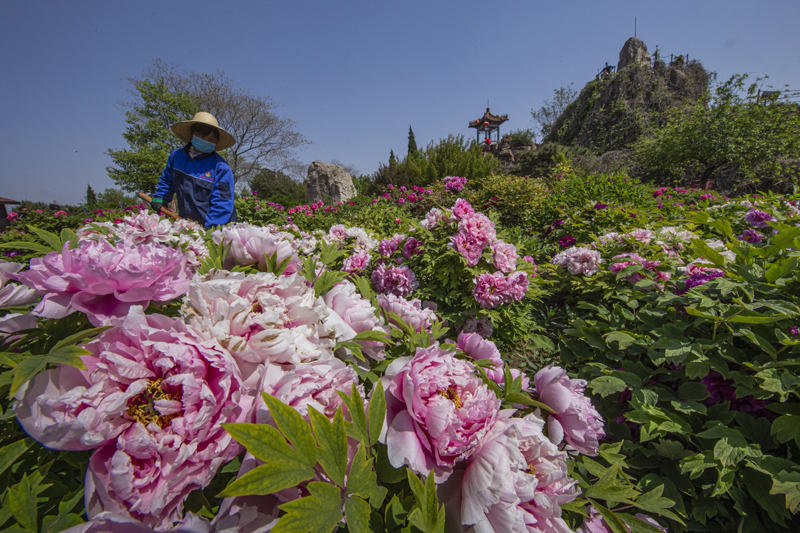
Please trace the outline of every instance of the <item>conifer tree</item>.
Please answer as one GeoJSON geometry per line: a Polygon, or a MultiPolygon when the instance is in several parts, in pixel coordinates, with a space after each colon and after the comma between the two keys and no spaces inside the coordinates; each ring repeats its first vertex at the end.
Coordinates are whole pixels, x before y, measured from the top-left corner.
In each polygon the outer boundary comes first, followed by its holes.
{"type": "Polygon", "coordinates": [[[390,150],[389,167],[394,166],[397,164],[397,160],[395,155],[393,151],[393,149],[390,150]]]}
{"type": "Polygon", "coordinates": [[[97,204],[97,197],[95,192],[89,183],[88,185],[87,183],[86,202],[86,203],[93,206],[97,204]]]}
{"type": "Polygon", "coordinates": [[[410,125],[409,127],[408,140],[408,155],[411,156],[417,153],[417,145],[415,139],[414,133],[410,125]]]}

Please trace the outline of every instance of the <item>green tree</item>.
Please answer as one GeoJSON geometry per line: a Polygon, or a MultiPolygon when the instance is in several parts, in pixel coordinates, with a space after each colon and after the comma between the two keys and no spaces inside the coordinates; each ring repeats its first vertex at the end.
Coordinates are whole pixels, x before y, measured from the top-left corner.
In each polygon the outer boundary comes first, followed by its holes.
{"type": "MultiPolygon", "coordinates": [[[[575,100],[578,93],[572,88],[572,84],[567,87],[561,87],[555,90],[552,100],[545,100],[543,106],[537,110],[531,109],[532,119],[540,131],[542,138],[547,136],[556,120],[563,112],[570,103],[575,100]]],[[[534,132],[532,140],[536,141],[536,137],[534,132]]]]}
{"type": "Polygon", "coordinates": [[[248,180],[248,184],[251,191],[255,192],[260,200],[277,202],[285,207],[294,207],[295,205],[307,203],[307,193],[306,184],[302,182],[298,182],[282,172],[268,169],[260,169],[253,177],[248,180]]]}
{"type": "Polygon", "coordinates": [[[746,75],[734,75],[697,102],[676,110],[665,127],[658,130],[651,137],[641,139],[634,147],[634,155],[637,162],[647,172],[678,176],[688,171],[697,173],[702,181],[712,177],[717,172],[727,167],[735,169],[739,181],[738,186],[756,183],[760,175],[775,178],[786,177],[796,162],[800,148],[800,105],[757,101],[758,82],[745,87],[746,75]]]}
{"type": "Polygon", "coordinates": [[[393,151],[393,149],[390,150],[389,166],[391,167],[396,165],[397,163],[397,159],[393,151]]]}
{"type": "Polygon", "coordinates": [[[410,125],[409,127],[408,140],[408,156],[412,156],[418,152],[417,144],[415,138],[414,133],[410,125]]]}
{"type": "Polygon", "coordinates": [[[165,166],[170,153],[183,144],[170,130],[171,124],[183,120],[191,119],[194,114],[201,110],[199,99],[187,93],[172,93],[162,81],[139,80],[134,83],[138,96],[137,101],[130,105],[131,109],[125,114],[128,127],[123,135],[130,148],[117,150],[110,149],[106,152],[112,159],[114,166],[107,167],[108,174],[121,189],[128,192],[143,191],[153,191],[165,166]]]}
{"type": "Polygon", "coordinates": [[[86,203],[90,205],[91,206],[96,206],[98,202],[97,201],[97,196],[90,184],[87,184],[86,201],[86,203]]]}

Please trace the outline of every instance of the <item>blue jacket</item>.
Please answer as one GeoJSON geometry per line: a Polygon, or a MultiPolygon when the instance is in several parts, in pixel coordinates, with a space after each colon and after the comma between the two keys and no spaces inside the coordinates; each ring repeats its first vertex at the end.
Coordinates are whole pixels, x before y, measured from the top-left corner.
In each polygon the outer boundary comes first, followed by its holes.
{"type": "Polygon", "coordinates": [[[223,225],[237,220],[233,197],[234,185],[234,176],[231,168],[225,160],[215,152],[201,155],[194,159],[189,157],[189,144],[183,148],[177,149],[171,153],[164,171],[156,188],[155,196],[163,199],[168,204],[176,193],[179,216],[193,220],[202,224],[207,228],[218,225],[223,225]]]}

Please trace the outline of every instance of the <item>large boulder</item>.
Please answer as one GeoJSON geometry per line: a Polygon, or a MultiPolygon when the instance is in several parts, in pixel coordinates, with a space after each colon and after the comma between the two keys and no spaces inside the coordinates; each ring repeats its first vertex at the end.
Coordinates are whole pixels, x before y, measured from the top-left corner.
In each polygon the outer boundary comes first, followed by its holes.
{"type": "Polygon", "coordinates": [[[651,61],[651,56],[647,51],[647,47],[645,43],[636,37],[631,37],[626,41],[619,54],[619,62],[617,68],[618,72],[630,64],[637,62],[645,64],[649,66],[651,61]]]}
{"type": "Polygon", "coordinates": [[[315,203],[322,200],[329,201],[334,204],[338,202],[345,201],[356,196],[357,192],[353,184],[352,177],[343,169],[336,165],[320,161],[315,161],[309,166],[307,176],[305,182],[307,186],[307,194],[309,203],[315,203]]]}

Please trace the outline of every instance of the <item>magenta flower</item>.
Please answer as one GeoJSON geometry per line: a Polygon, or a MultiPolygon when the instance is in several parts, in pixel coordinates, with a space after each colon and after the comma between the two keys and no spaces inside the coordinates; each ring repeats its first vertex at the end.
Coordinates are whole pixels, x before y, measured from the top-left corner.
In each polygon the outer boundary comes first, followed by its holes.
{"type": "Polygon", "coordinates": [[[221,465],[235,457],[241,448],[222,427],[222,423],[246,421],[251,406],[241,397],[241,377],[232,356],[215,342],[206,340],[193,329],[180,321],[159,315],[145,315],[139,306],[132,307],[121,327],[110,329],[84,347],[92,353],[82,358],[88,370],[80,371],[66,365],[39,374],[20,391],[15,409],[18,420],[29,435],[48,447],[65,450],[96,449],[91,457],[86,479],[86,509],[90,519],[105,511],[134,518],[151,527],[166,529],[181,518],[183,502],[190,492],[207,485],[221,465]]]}
{"type": "MultiPolygon", "coordinates": [[[[408,300],[402,297],[391,294],[381,294],[377,296],[378,304],[389,313],[394,313],[404,322],[419,332],[424,331],[430,331],[432,322],[436,320],[435,309],[427,306],[423,307],[421,301],[417,299],[412,300],[408,300]]],[[[390,317],[388,319],[390,324],[397,325],[395,320],[390,317]]]]}
{"type": "Polygon", "coordinates": [[[608,209],[609,206],[605,204],[599,203],[598,203],[593,206],[594,209],[601,210],[608,209]]]}
{"type": "MultiPolygon", "coordinates": [[[[367,331],[376,331],[388,334],[388,328],[383,325],[383,320],[375,315],[374,309],[369,301],[356,292],[355,286],[347,280],[338,284],[325,294],[324,299],[325,304],[334,312],[335,316],[329,315],[329,320],[325,323],[334,329],[337,340],[350,340],[358,334],[367,331]],[[337,316],[341,320],[334,320],[337,316]]],[[[383,343],[375,341],[360,341],[363,345],[362,351],[364,355],[376,360],[383,360],[385,356],[383,343]]]]}
{"type": "Polygon", "coordinates": [[[462,191],[466,183],[467,179],[462,177],[454,177],[448,176],[444,178],[445,185],[445,189],[452,193],[456,193],[462,191]]]}
{"type": "Polygon", "coordinates": [[[418,348],[414,357],[400,357],[391,363],[382,379],[386,392],[387,411],[386,429],[381,439],[387,446],[389,460],[396,469],[406,464],[414,472],[426,475],[432,470],[438,483],[448,478],[454,465],[468,458],[480,443],[481,439],[494,423],[500,406],[500,400],[474,375],[474,365],[465,361],[455,359],[451,353],[435,344],[429,348],[418,348]]]}
{"type": "Polygon", "coordinates": [[[383,294],[392,294],[405,297],[419,286],[415,275],[407,266],[395,266],[387,267],[381,263],[373,272],[371,278],[377,292],[383,294]]]}
{"type": "Polygon", "coordinates": [[[773,222],[777,220],[777,219],[768,213],[756,209],[752,209],[746,213],[744,217],[745,221],[756,227],[768,227],[768,222],[773,222]]]}
{"type": "Polygon", "coordinates": [[[465,320],[461,332],[464,333],[476,333],[485,339],[488,339],[493,333],[494,329],[490,320],[486,317],[477,318],[473,315],[465,320]]]}
{"type": "Polygon", "coordinates": [[[474,209],[469,202],[460,198],[456,200],[456,201],[452,209],[452,216],[454,219],[459,221],[475,213],[474,209]]]}
{"type": "Polygon", "coordinates": [[[506,303],[505,293],[507,286],[507,281],[504,275],[500,272],[484,273],[476,276],[474,280],[475,286],[473,290],[473,295],[481,307],[490,309],[506,303]]]}
{"type": "Polygon", "coordinates": [[[478,333],[467,333],[461,332],[457,340],[457,347],[474,360],[489,360],[495,365],[495,369],[483,368],[490,380],[500,384],[504,384],[504,374],[503,370],[504,366],[500,353],[495,344],[491,341],[483,339],[478,333]]]}
{"type": "Polygon", "coordinates": [[[402,255],[407,259],[411,259],[413,256],[422,254],[422,249],[419,247],[424,243],[412,237],[407,239],[403,247],[402,255]]]}
{"type": "Polygon", "coordinates": [[[390,238],[384,239],[379,243],[378,248],[378,253],[386,257],[390,257],[398,250],[399,246],[403,241],[406,238],[405,235],[399,234],[395,234],[390,238]]]}
{"type": "Polygon", "coordinates": [[[368,253],[364,252],[358,252],[344,259],[342,270],[349,273],[355,273],[360,272],[367,268],[370,262],[370,257],[368,253]]]}
{"type": "Polygon", "coordinates": [[[462,231],[450,237],[451,246],[465,258],[468,266],[475,266],[480,260],[488,241],[481,239],[462,231]]]}
{"type": "Polygon", "coordinates": [[[479,241],[484,242],[486,246],[492,241],[497,239],[495,225],[488,217],[481,213],[475,213],[459,220],[459,231],[469,235],[479,241]]]}
{"type": "Polygon", "coordinates": [[[741,241],[746,241],[752,244],[762,243],[763,239],[762,236],[756,230],[752,229],[747,229],[737,236],[737,239],[741,241]]]}
{"type": "Polygon", "coordinates": [[[591,402],[584,394],[586,384],[585,380],[574,380],[569,378],[564,370],[551,364],[537,373],[534,378],[535,389],[543,403],[554,410],[554,414],[549,415],[548,428],[550,437],[556,445],[565,440],[575,449],[582,454],[596,456],[599,441],[605,434],[603,428],[604,423],[602,418],[594,408],[591,402]]]}
{"type": "Polygon", "coordinates": [[[28,271],[7,276],[44,293],[44,297],[31,313],[44,318],[62,318],[75,311],[80,311],[86,314],[91,323],[97,326],[121,322],[131,307],[137,305],[147,307],[151,301],[165,302],[185,294],[188,289],[190,272],[183,252],[160,244],[134,245],[129,241],[118,242],[115,246],[103,240],[95,242],[82,242],[79,247],[71,249],[67,243],[60,254],[54,251],[41,258],[34,258],[28,271]]]}
{"type": "Polygon", "coordinates": [[[563,247],[569,247],[573,246],[576,242],[576,240],[573,236],[569,235],[567,235],[558,240],[558,244],[563,247]]]}
{"type": "Polygon", "coordinates": [[[493,255],[494,266],[503,272],[508,273],[512,272],[516,269],[517,257],[516,246],[501,240],[498,240],[490,244],[493,255]]]}

